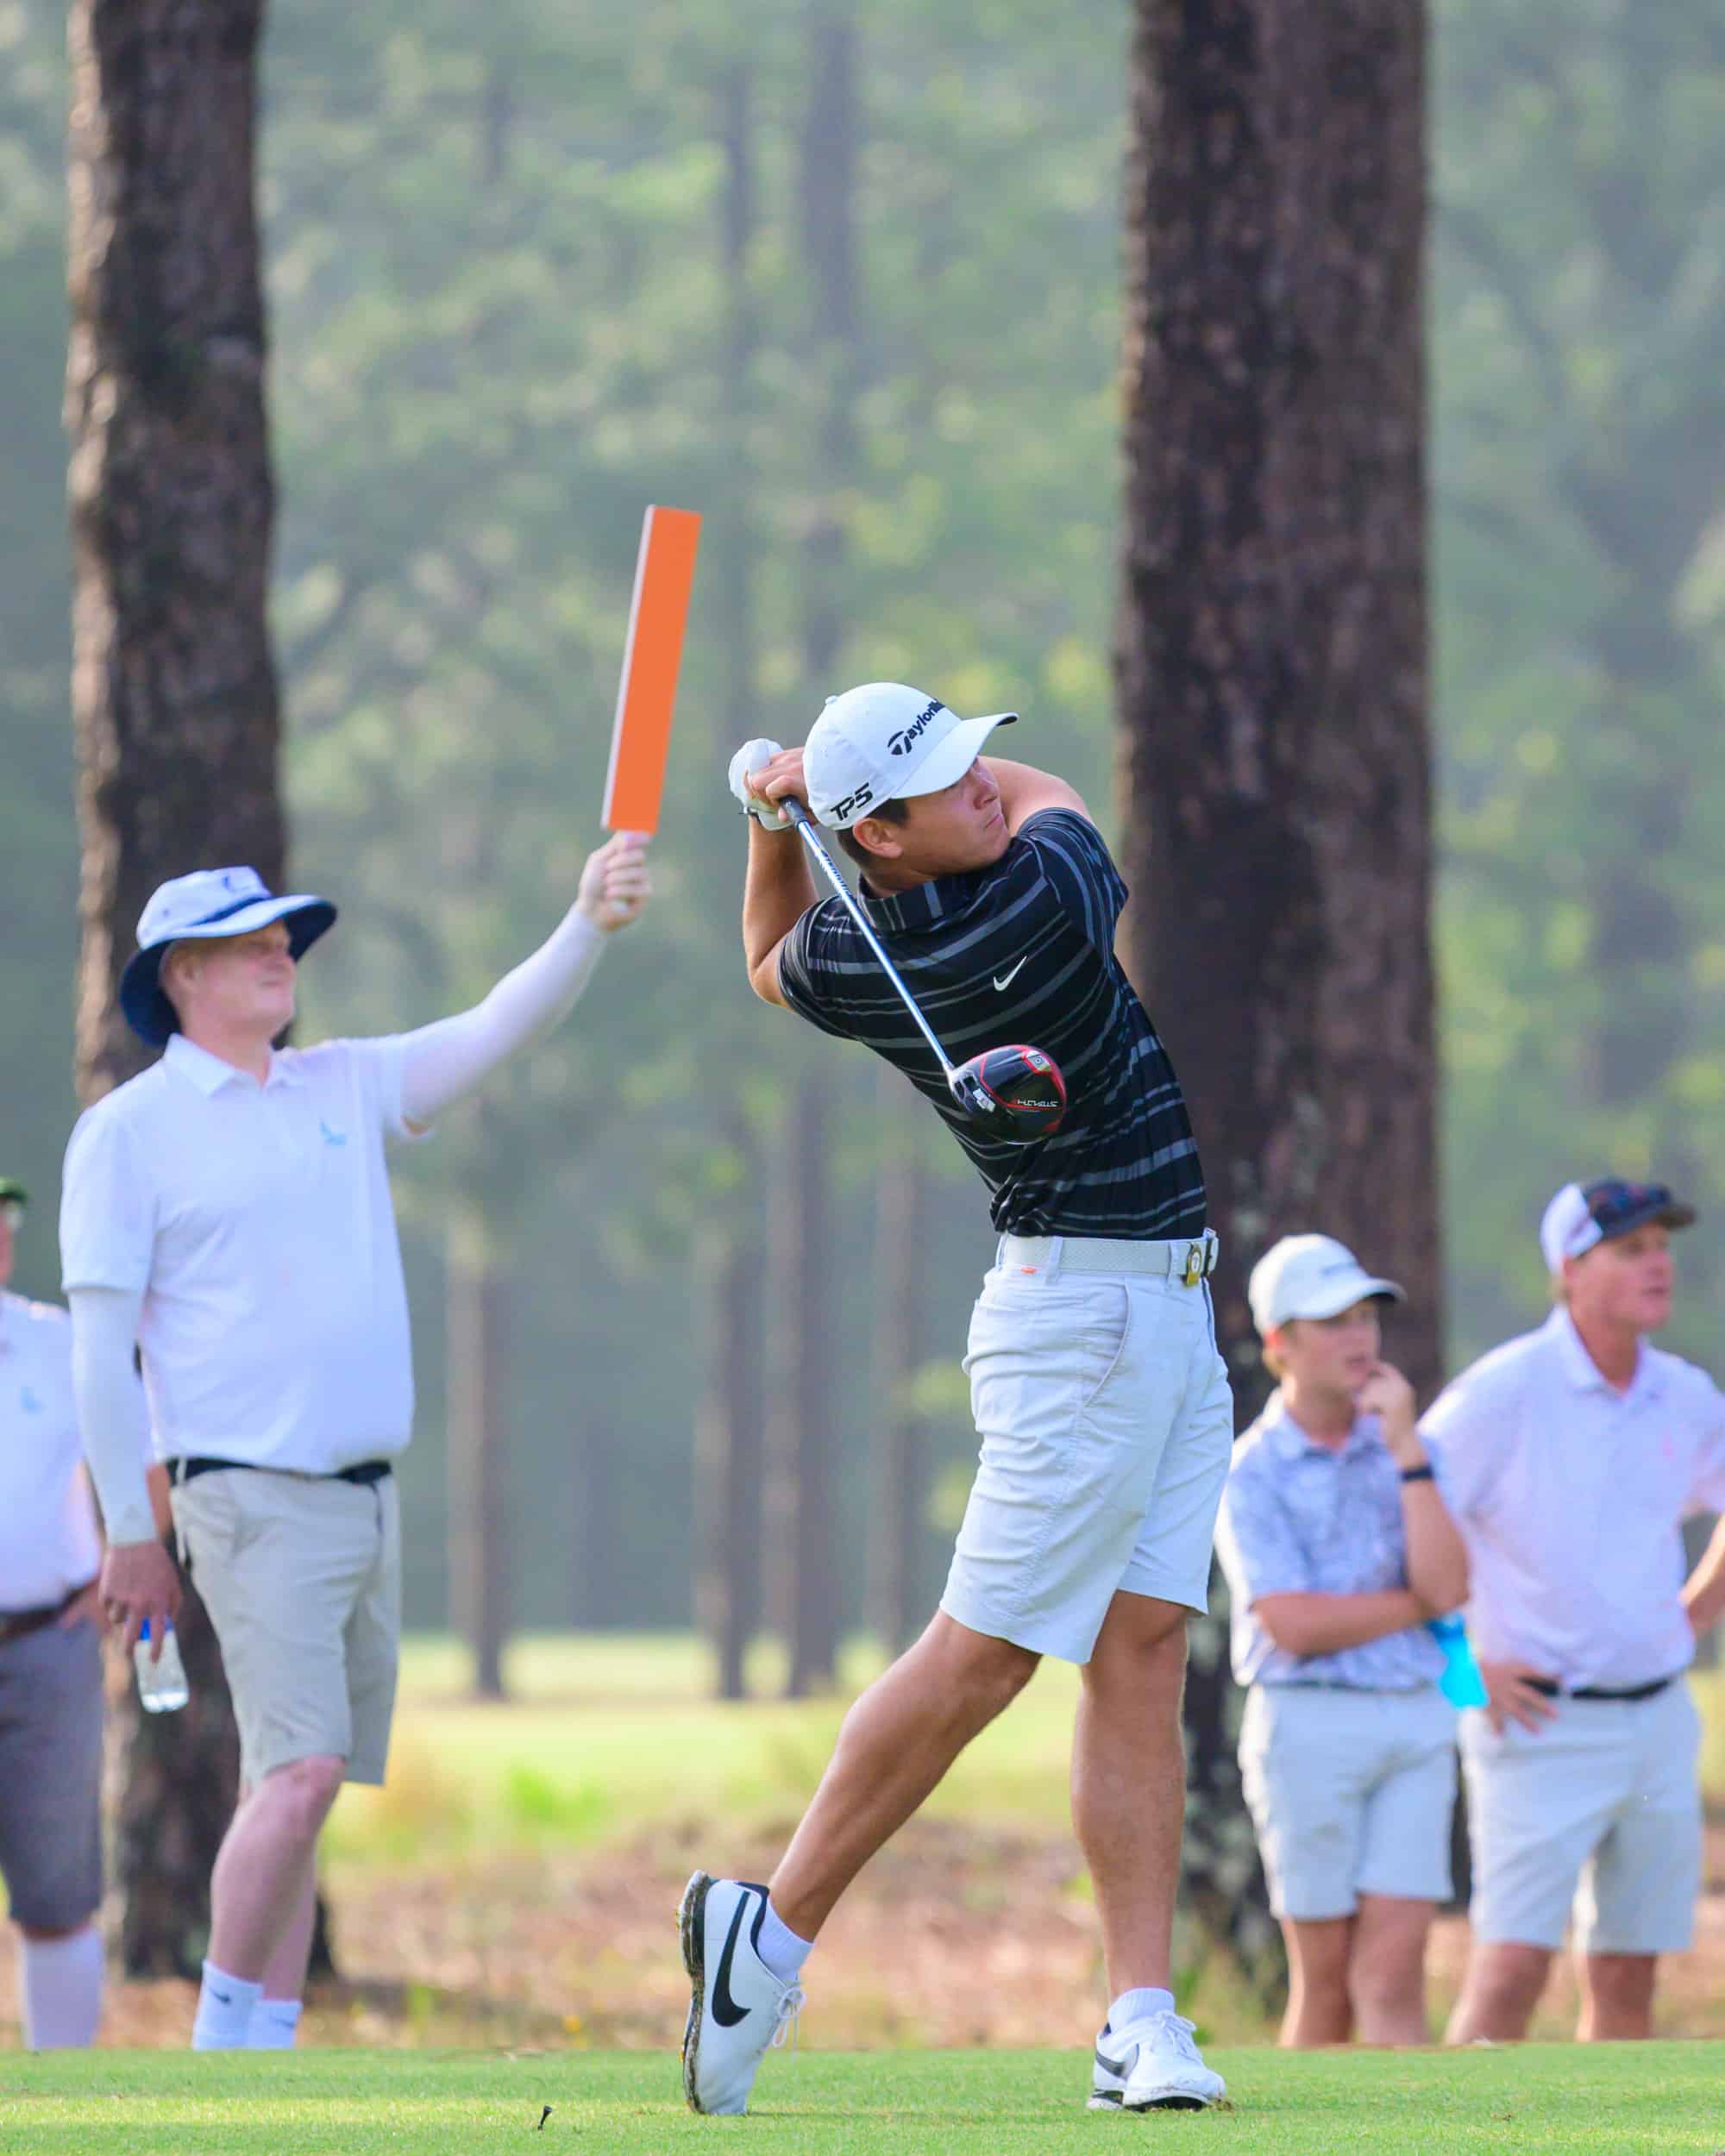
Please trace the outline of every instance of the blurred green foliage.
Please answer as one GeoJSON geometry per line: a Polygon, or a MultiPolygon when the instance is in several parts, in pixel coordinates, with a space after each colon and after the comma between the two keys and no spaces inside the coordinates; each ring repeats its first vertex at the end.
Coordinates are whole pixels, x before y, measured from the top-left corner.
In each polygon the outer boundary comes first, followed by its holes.
{"type": "MultiPolygon", "coordinates": [[[[700,1323],[691,1223],[751,1173],[715,1112],[737,1097],[769,1164],[781,1100],[802,1069],[828,1073],[838,1100],[831,1400],[845,1430],[844,1518],[860,1523],[867,1445],[869,1180],[881,1144],[930,1144],[948,1179],[931,1257],[931,1336],[956,1350],[988,1240],[982,1195],[913,1116],[884,1117],[865,1070],[747,994],[734,947],[743,835],[723,788],[738,589],[748,598],[747,730],[798,739],[827,692],[868,674],[923,680],[962,708],[1024,707],[1015,752],[1066,771],[1111,824],[1108,644],[1117,513],[1118,193],[1126,24],[998,0],[979,11],[877,6],[861,19],[864,110],[855,467],[835,504],[813,489],[826,385],[812,357],[797,217],[808,16],[783,0],[630,12],[304,0],[274,9],[266,60],[262,196],[273,315],[273,416],[283,492],[275,595],[298,883],[338,898],[344,921],[306,971],[306,1033],[405,1027],[474,1000],[567,906],[595,826],[641,506],[660,499],[708,514],[650,918],[612,954],[572,1024],[402,1166],[399,1181],[418,1324],[423,1432],[405,1478],[414,1620],[443,1610],[438,1239],[454,1215],[511,1269],[508,1356],[517,1613],[536,1624],[681,1622],[688,1612],[690,1430],[700,1323]],[[836,511],[853,569],[839,679],[806,680],[798,652],[807,535],[836,511]],[[726,128],[745,108],[752,185],[743,373],[729,360],[738,292],[725,281],[726,128]]],[[[1457,1362],[1540,1313],[1537,1213],[1558,1181],[1606,1165],[1682,1175],[1706,1208],[1677,1344],[1707,1353],[1725,1181],[1725,907],[1716,843],[1725,456],[1725,50],[1701,0],[1636,12],[1599,0],[1444,0],[1434,9],[1433,503],[1451,1348],[1457,1362]]],[[[56,0],[0,0],[0,334],[8,360],[0,513],[1,1153],[41,1194],[22,1278],[52,1291],[52,1213],[69,1091],[74,894],[61,435],[63,10],[56,0]]],[[[960,1475],[973,1441],[951,1384],[930,1378],[933,1488],[960,1475]]],[[[859,1532],[840,1560],[856,1608],[859,1532]]]]}

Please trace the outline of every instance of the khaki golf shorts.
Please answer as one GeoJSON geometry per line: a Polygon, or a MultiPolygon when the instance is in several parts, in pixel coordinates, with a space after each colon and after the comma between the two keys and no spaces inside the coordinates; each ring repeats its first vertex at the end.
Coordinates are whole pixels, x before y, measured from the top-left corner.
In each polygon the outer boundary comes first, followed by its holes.
{"type": "Polygon", "coordinates": [[[1470,1710],[1460,1718],[1474,1871],[1471,1919],[1477,1939],[1559,1948],[1570,1919],[1579,1951],[1645,1954],[1684,1951],[1691,1944],[1702,1871],[1702,1814],[1697,1773],[1701,1723],[1684,1679],[1650,1698],[1633,1702],[1559,1699],[1557,1717],[1532,1733],[1513,1723],[1494,1734],[1484,1710],[1470,1710]]]}
{"type": "Polygon", "coordinates": [[[1233,1445],[1233,1407],[1225,1369],[1215,1346],[1208,1283],[1138,1273],[1065,1272],[1055,1255],[1034,1273],[997,1262],[973,1311],[966,1363],[982,1451],[940,1608],[967,1628],[1080,1664],[1087,1663],[1117,1590],[1206,1609],[1215,1522],[1233,1445]]]}
{"type": "Polygon", "coordinates": [[[1433,1686],[1404,1692],[1292,1683],[1251,1687],[1243,1720],[1239,1754],[1245,1794],[1252,1816],[1276,1915],[1308,1922],[1352,1915],[1362,1894],[1442,1902],[1451,1894],[1450,1833],[1456,1786],[1455,1713],[1433,1686]]]}
{"type": "Polygon", "coordinates": [[[266,1470],[236,1469],[206,1472],[172,1490],[175,1526],[220,1644],[240,1733],[242,1777],[249,1784],[301,1758],[331,1755],[346,1760],[348,1780],[380,1785],[384,1779],[397,1678],[400,1625],[399,1495],[392,1475],[370,1485],[266,1470]]]}

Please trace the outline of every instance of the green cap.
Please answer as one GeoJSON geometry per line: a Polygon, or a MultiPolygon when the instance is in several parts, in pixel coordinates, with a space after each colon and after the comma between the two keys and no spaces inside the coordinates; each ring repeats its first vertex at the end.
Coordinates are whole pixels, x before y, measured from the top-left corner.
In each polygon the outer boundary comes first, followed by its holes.
{"type": "Polygon", "coordinates": [[[9,1203],[25,1205],[28,1204],[28,1194],[23,1184],[16,1178],[0,1175],[0,1204],[9,1203]]]}

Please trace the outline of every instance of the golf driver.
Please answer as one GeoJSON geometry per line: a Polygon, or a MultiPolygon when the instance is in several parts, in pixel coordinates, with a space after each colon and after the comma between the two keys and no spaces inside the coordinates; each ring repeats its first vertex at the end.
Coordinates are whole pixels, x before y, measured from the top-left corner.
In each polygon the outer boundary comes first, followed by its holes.
{"type": "Polygon", "coordinates": [[[788,815],[830,881],[940,1065],[950,1093],[970,1122],[994,1138],[1026,1144],[1057,1131],[1065,1112],[1067,1097],[1063,1079],[1053,1059],[1034,1046],[1014,1044],[988,1050],[957,1067],[950,1062],[822,840],[804,803],[788,796],[777,805],[788,815]]]}

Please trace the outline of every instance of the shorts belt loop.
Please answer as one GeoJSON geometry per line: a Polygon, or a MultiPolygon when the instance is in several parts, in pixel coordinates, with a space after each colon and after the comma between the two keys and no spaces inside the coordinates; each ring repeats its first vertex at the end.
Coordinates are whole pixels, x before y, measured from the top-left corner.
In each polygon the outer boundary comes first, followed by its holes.
{"type": "Polygon", "coordinates": [[[1065,1237],[1057,1235],[1049,1238],[1049,1248],[1045,1268],[1046,1276],[1051,1279],[1057,1277],[1061,1270],[1061,1263],[1065,1246],[1065,1237]]]}

